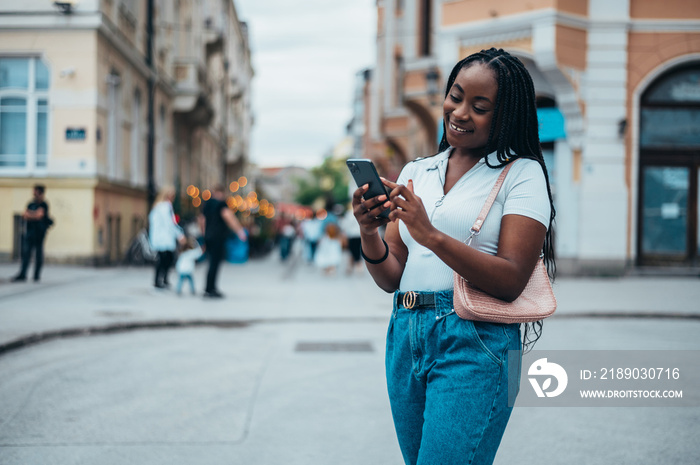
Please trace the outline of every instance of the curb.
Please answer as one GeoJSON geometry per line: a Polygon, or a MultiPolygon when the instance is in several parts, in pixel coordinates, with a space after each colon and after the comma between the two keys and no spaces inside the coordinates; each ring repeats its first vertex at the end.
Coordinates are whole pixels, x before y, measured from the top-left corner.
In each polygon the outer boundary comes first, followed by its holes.
{"type": "Polygon", "coordinates": [[[696,313],[666,312],[638,312],[632,311],[628,312],[620,311],[598,311],[594,312],[573,312],[558,314],[554,314],[550,319],[588,318],[611,319],[633,318],[646,319],[681,319],[700,320],[700,314],[696,313]]]}
{"type": "Polygon", "coordinates": [[[30,334],[8,342],[0,344],[0,356],[10,352],[34,345],[59,339],[111,334],[142,330],[173,329],[181,329],[207,327],[224,328],[228,329],[237,328],[244,328],[252,325],[264,323],[326,323],[330,322],[363,323],[370,321],[385,323],[387,318],[380,317],[348,317],[338,318],[309,317],[305,318],[281,318],[234,320],[207,320],[203,319],[187,320],[162,320],[118,323],[102,326],[94,326],[62,329],[30,334]]]}
{"type": "MultiPolygon", "coordinates": [[[[309,317],[305,318],[283,318],[232,320],[208,320],[204,319],[186,320],[160,320],[140,322],[131,322],[119,323],[102,326],[94,326],[62,329],[30,334],[8,342],[0,344],[0,356],[27,347],[59,339],[111,334],[142,330],[173,329],[181,329],[207,327],[224,328],[244,328],[255,324],[270,323],[274,324],[285,323],[322,323],[337,322],[356,323],[372,321],[382,323],[386,322],[388,318],[380,317],[346,317],[338,318],[309,317]]],[[[557,320],[562,319],[589,318],[610,319],[645,319],[700,320],[700,314],[690,313],[651,313],[629,312],[579,312],[555,315],[550,318],[557,320]]]]}
{"type": "Polygon", "coordinates": [[[69,328],[30,334],[0,345],[0,355],[33,345],[58,339],[97,335],[110,334],[140,330],[173,329],[199,327],[240,328],[248,326],[248,322],[231,320],[164,320],[162,321],[138,322],[121,323],[102,326],[96,326],[77,328],[69,328]]]}

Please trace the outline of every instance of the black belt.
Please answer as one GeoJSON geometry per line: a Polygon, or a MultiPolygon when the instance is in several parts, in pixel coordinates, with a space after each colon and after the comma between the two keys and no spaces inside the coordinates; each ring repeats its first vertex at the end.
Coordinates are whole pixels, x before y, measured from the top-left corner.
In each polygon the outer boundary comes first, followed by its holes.
{"type": "Polygon", "coordinates": [[[412,291],[407,292],[398,294],[398,304],[407,309],[415,309],[423,307],[435,307],[435,293],[419,293],[412,291]]]}

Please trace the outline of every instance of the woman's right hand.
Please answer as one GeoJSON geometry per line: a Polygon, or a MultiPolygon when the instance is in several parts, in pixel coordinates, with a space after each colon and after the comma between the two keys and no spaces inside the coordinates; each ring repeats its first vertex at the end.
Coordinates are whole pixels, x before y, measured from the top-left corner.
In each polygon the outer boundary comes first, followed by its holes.
{"type": "Polygon", "coordinates": [[[362,234],[368,235],[372,235],[377,233],[379,227],[387,224],[390,220],[387,218],[378,217],[382,212],[391,206],[391,204],[386,195],[381,195],[367,200],[363,199],[363,195],[368,191],[370,185],[366,184],[359,188],[354,192],[352,201],[353,213],[360,226],[362,234]]]}

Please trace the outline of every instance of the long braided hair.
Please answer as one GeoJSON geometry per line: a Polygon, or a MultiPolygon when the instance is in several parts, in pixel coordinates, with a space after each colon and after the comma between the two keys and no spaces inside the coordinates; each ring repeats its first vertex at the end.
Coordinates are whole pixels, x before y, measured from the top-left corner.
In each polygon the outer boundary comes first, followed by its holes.
{"type": "MultiPolygon", "coordinates": [[[[527,158],[537,161],[542,168],[546,182],[551,209],[550,220],[543,247],[544,261],[550,278],[554,279],[556,268],[554,253],[553,228],[555,212],[548,174],[540,145],[534,86],[531,76],[521,61],[502,49],[491,48],[471,55],[458,62],[451,71],[446,87],[445,98],[447,98],[458,74],[461,70],[478,63],[482,64],[493,70],[496,76],[498,87],[493,118],[485,151],[486,154],[496,151],[498,164],[491,165],[487,156],[486,163],[490,168],[500,168],[520,158],[527,158]]],[[[529,350],[541,335],[542,329],[542,320],[524,325],[523,346],[525,350],[529,350]]],[[[446,136],[447,129],[443,119],[443,133],[438,152],[442,152],[449,148],[446,136]]]]}

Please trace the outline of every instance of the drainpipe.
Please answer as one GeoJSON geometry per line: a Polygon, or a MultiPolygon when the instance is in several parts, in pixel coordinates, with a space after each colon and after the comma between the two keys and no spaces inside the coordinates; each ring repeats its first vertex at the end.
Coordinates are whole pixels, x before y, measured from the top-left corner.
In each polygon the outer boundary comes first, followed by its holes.
{"type": "Polygon", "coordinates": [[[148,131],[147,154],[147,195],[148,211],[150,211],[156,196],[156,191],[154,167],[155,126],[154,101],[155,100],[156,72],[153,58],[154,36],[154,0],[147,0],[146,36],[147,35],[146,63],[149,67],[148,88],[148,108],[147,121],[148,131]]]}

